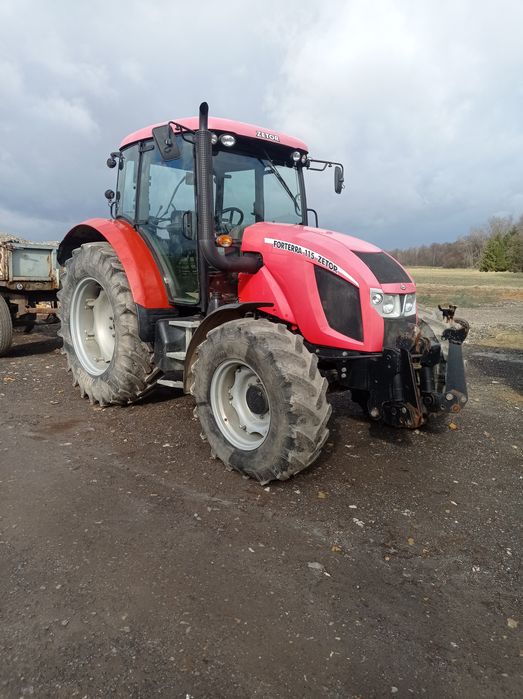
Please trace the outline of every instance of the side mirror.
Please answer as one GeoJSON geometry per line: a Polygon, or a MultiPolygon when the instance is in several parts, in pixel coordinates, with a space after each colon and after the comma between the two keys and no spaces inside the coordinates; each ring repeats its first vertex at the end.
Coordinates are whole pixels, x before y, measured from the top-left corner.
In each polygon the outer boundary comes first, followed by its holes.
{"type": "Polygon", "coordinates": [[[334,188],[336,193],[339,195],[344,187],[344,175],[343,168],[337,165],[334,170],[334,188]]]}
{"type": "Polygon", "coordinates": [[[154,140],[163,160],[168,161],[174,160],[180,158],[181,154],[177,143],[175,134],[170,123],[158,126],[152,129],[154,140]]]}

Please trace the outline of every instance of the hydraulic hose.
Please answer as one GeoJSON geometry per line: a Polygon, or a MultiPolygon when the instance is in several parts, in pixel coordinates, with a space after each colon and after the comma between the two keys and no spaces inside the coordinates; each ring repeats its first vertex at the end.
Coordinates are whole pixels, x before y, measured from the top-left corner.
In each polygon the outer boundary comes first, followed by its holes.
{"type": "Polygon", "coordinates": [[[255,273],[262,265],[261,259],[255,255],[228,256],[220,255],[216,246],[213,219],[213,187],[212,176],[213,172],[211,135],[208,129],[208,104],[204,102],[200,105],[199,116],[199,127],[195,134],[197,193],[197,201],[198,207],[197,218],[199,247],[208,264],[222,271],[234,272],[255,273]]]}

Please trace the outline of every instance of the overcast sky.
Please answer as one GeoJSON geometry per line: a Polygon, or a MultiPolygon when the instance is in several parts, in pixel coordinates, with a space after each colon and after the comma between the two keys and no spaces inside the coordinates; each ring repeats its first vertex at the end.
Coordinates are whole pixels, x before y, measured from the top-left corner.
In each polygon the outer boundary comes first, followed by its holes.
{"type": "Polygon", "coordinates": [[[340,197],[333,193],[331,174],[308,173],[309,203],[320,211],[320,225],[362,237],[387,248],[456,238],[494,214],[519,216],[523,211],[523,2],[519,0],[395,0],[250,2],[232,0],[184,2],[177,0],[67,0],[0,0],[0,230],[36,239],[60,239],[74,223],[94,215],[108,215],[103,190],[114,185],[114,172],[104,167],[107,156],[127,133],[153,122],[194,114],[201,100],[208,100],[213,115],[253,122],[298,136],[309,144],[312,156],[342,160],[346,167],[347,187],[340,197]]]}

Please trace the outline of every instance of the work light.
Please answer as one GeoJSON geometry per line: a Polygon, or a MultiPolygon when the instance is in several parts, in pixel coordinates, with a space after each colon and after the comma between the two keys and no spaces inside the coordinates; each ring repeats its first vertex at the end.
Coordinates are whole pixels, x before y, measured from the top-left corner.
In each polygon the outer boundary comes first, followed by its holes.
{"type": "Polygon", "coordinates": [[[232,147],[235,145],[236,141],[235,137],[233,135],[229,134],[224,134],[220,136],[220,140],[222,144],[223,145],[227,147],[232,147]]]}

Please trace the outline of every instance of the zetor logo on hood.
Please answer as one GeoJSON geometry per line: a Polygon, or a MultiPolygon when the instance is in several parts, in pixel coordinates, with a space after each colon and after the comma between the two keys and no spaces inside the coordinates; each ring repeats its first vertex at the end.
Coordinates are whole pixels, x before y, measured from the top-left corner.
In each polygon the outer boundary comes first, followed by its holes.
{"type": "Polygon", "coordinates": [[[265,139],[277,142],[281,141],[280,140],[279,136],[275,134],[268,133],[264,131],[257,130],[256,133],[256,137],[265,139]]]}

